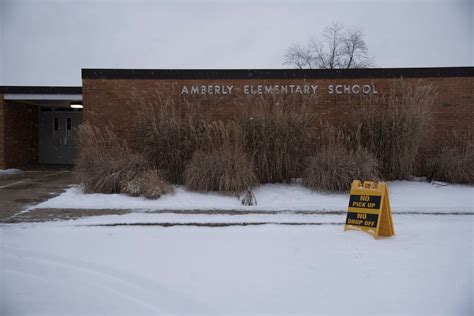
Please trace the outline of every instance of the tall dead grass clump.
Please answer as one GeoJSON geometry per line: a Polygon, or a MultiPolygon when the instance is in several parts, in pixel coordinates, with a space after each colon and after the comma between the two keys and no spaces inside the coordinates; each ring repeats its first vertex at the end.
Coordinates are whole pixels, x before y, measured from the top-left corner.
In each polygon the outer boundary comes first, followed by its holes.
{"type": "Polygon", "coordinates": [[[345,134],[350,136],[353,147],[364,147],[373,154],[380,161],[380,171],[383,178],[388,180],[401,179],[406,179],[413,175],[419,150],[422,144],[429,141],[432,129],[432,108],[436,95],[436,89],[431,85],[419,85],[412,87],[401,80],[390,87],[390,94],[380,96],[374,95],[366,97],[362,105],[353,107],[342,127],[345,134]]]}
{"type": "Polygon", "coordinates": [[[274,95],[250,96],[244,97],[240,102],[245,105],[246,112],[241,114],[238,120],[242,133],[242,139],[245,150],[255,164],[255,171],[261,183],[285,182],[301,176],[304,160],[313,150],[314,140],[314,116],[311,108],[317,101],[316,96],[296,95],[272,94],[274,95]]]}
{"type": "MultiPolygon", "coordinates": [[[[116,135],[111,127],[106,127],[103,131],[86,123],[79,127],[79,136],[80,154],[74,168],[76,176],[83,186],[85,193],[104,193],[108,194],[117,193],[130,193],[126,188],[130,182],[140,178],[148,171],[148,164],[142,155],[135,153],[128,147],[127,142],[116,135]]],[[[148,182],[147,185],[142,185],[131,195],[141,195],[152,186],[159,185],[163,194],[172,191],[172,188],[160,178],[158,172],[155,172],[154,178],[154,182],[148,182]]],[[[147,197],[152,197],[146,194],[143,194],[147,197]]]]}
{"type": "Polygon", "coordinates": [[[378,163],[376,158],[368,151],[360,147],[354,150],[348,149],[341,143],[327,145],[323,147],[314,155],[308,158],[303,177],[303,184],[311,189],[321,191],[346,191],[350,189],[352,181],[356,179],[365,180],[374,180],[378,178],[378,163]]]}
{"type": "Polygon", "coordinates": [[[474,184],[474,141],[472,137],[468,135],[459,136],[457,135],[453,135],[449,144],[442,145],[439,151],[432,159],[432,173],[430,177],[434,180],[443,181],[452,183],[469,184],[474,184]]]}
{"type": "Polygon", "coordinates": [[[186,165],[192,157],[194,151],[201,147],[201,143],[206,139],[208,122],[210,120],[206,117],[207,111],[200,111],[199,100],[193,100],[192,103],[185,100],[178,100],[168,97],[157,95],[153,103],[138,100],[137,105],[137,117],[135,130],[137,137],[138,147],[145,157],[156,169],[160,170],[165,179],[172,183],[183,184],[183,173],[186,165]]]}
{"type": "Polygon", "coordinates": [[[207,137],[205,142],[201,143],[201,147],[194,152],[192,158],[187,164],[183,176],[185,186],[191,190],[202,191],[215,191],[233,193],[241,192],[259,183],[254,171],[253,164],[246,154],[242,145],[240,128],[232,121],[225,124],[220,121],[216,121],[209,124],[207,137]]]}

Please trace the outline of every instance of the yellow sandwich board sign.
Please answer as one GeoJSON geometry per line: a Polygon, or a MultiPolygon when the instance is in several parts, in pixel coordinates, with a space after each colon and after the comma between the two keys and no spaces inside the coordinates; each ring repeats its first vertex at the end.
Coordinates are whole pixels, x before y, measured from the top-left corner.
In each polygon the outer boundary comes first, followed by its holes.
{"type": "Polygon", "coordinates": [[[358,180],[354,180],[351,187],[348,211],[344,231],[352,229],[364,231],[370,234],[375,238],[379,236],[391,236],[395,235],[390,204],[387,184],[383,182],[376,183],[369,181],[362,182],[358,180]]]}

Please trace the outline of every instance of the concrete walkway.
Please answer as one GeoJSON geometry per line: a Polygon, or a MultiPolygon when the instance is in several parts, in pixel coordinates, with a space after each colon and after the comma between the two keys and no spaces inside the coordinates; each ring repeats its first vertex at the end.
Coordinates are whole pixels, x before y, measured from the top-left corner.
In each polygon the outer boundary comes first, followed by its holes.
{"type": "Polygon", "coordinates": [[[0,176],[0,222],[15,222],[14,217],[31,205],[39,203],[62,193],[67,187],[76,183],[71,170],[63,168],[55,168],[32,170],[10,175],[4,175],[0,176]]]}

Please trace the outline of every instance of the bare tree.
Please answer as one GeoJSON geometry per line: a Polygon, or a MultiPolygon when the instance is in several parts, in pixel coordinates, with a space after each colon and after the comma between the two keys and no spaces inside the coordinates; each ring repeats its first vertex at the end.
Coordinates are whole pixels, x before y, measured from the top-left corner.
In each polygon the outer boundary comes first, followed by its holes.
{"type": "Polygon", "coordinates": [[[321,39],[315,37],[311,38],[307,44],[294,44],[288,48],[284,57],[284,64],[293,66],[300,69],[309,68],[309,69],[320,68],[324,69],[351,68],[365,68],[370,67],[372,63],[368,55],[368,50],[364,39],[362,30],[358,28],[348,28],[340,23],[334,23],[324,28],[321,39]]]}

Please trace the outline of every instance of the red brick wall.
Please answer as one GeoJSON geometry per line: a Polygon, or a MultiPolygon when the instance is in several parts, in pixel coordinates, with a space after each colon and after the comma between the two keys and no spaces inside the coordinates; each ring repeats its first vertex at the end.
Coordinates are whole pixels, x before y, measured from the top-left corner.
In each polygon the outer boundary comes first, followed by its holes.
{"type": "MultiPolygon", "coordinates": [[[[327,93],[327,85],[332,84],[359,84],[374,83],[378,93],[388,93],[390,85],[401,79],[387,78],[379,78],[375,79],[318,79],[254,80],[169,80],[147,79],[83,79],[83,102],[84,106],[83,117],[83,122],[89,122],[97,126],[102,126],[108,122],[112,123],[119,134],[127,138],[132,137],[133,118],[136,110],[133,96],[139,96],[148,101],[154,100],[157,92],[174,97],[179,97],[182,86],[209,84],[229,84],[234,85],[234,94],[220,98],[214,105],[216,116],[224,118],[234,115],[239,111],[239,106],[236,96],[243,93],[242,89],[245,84],[318,84],[319,96],[318,103],[315,109],[321,119],[336,120],[349,109],[350,104],[360,102],[358,97],[341,95],[331,95],[327,93]]],[[[411,85],[432,83],[437,88],[438,94],[434,107],[434,122],[438,138],[441,140],[452,131],[468,131],[473,133],[474,119],[474,77],[435,77],[431,78],[406,78],[402,80],[411,85]]]]}
{"type": "Polygon", "coordinates": [[[0,169],[4,169],[5,167],[5,156],[4,139],[5,135],[4,116],[4,100],[3,95],[0,94],[0,169]]]}
{"type": "Polygon", "coordinates": [[[3,100],[3,106],[0,105],[0,134],[3,126],[3,136],[0,141],[0,147],[3,151],[3,166],[0,168],[20,168],[27,165],[38,163],[38,107],[33,105],[26,104],[7,100],[3,100]]]}

